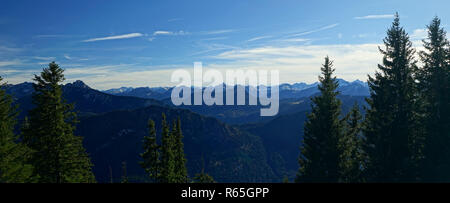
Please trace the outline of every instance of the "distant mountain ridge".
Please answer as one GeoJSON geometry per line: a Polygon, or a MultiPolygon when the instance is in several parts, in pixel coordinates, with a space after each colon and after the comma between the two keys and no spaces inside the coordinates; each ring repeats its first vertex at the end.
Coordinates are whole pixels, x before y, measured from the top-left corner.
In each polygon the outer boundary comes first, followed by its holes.
{"type": "MultiPolygon", "coordinates": [[[[141,108],[152,104],[173,106],[170,96],[173,88],[169,87],[142,87],[138,88],[124,87],[116,89],[107,90],[102,92],[91,88],[81,81],[76,81],[72,83],[68,83],[63,86],[64,93],[64,97],[71,103],[75,102],[75,109],[83,115],[91,113],[99,113],[117,110],[141,108]]],[[[235,124],[252,123],[266,121],[272,119],[272,117],[262,117],[259,115],[261,106],[244,105],[242,106],[235,105],[211,106],[203,105],[199,106],[193,105],[188,106],[183,105],[176,107],[187,109],[206,116],[214,117],[224,122],[231,124],[235,124]]],[[[279,115],[296,112],[309,109],[310,105],[310,101],[308,98],[319,93],[316,83],[309,84],[303,83],[295,83],[293,84],[281,84],[279,87],[280,107],[280,111],[279,115]]],[[[31,101],[31,95],[33,91],[32,83],[22,83],[15,85],[9,85],[6,91],[15,97],[22,106],[22,116],[32,106],[31,101]],[[22,98],[27,96],[30,98],[22,98]]],[[[350,82],[341,79],[337,79],[340,85],[338,90],[342,95],[349,96],[369,96],[369,90],[367,83],[358,80],[350,82]]],[[[252,87],[246,86],[246,101],[250,96],[254,97],[248,89],[252,87]]]]}
{"type": "MultiPolygon", "coordinates": [[[[63,85],[63,98],[67,100],[68,103],[74,103],[75,111],[78,111],[82,115],[94,113],[103,113],[117,110],[134,109],[144,107],[151,105],[167,105],[160,101],[152,99],[133,97],[117,96],[101,92],[91,88],[82,81],[76,81],[74,82],[63,85]]],[[[33,83],[26,82],[15,85],[8,85],[6,89],[7,93],[13,96],[16,104],[19,104],[20,110],[20,114],[19,118],[23,118],[33,106],[32,101],[32,93],[34,92],[33,83]]]]}
{"type": "MultiPolygon", "coordinates": [[[[275,117],[260,117],[260,110],[263,106],[259,105],[214,105],[210,106],[206,105],[181,105],[177,108],[184,108],[203,115],[214,117],[226,123],[233,124],[240,124],[262,122],[273,119],[275,117]]],[[[279,115],[277,116],[306,110],[310,108],[310,102],[309,97],[319,94],[318,82],[310,84],[305,83],[283,84],[279,85],[279,115]]],[[[160,88],[141,87],[139,88],[126,88],[127,91],[115,94],[119,96],[132,96],[136,97],[157,99],[168,105],[172,105],[170,96],[173,88],[168,87],[160,88]]],[[[364,97],[369,96],[369,88],[366,82],[358,80],[351,82],[342,79],[338,79],[340,95],[352,97],[364,97]]],[[[248,104],[248,97],[256,97],[249,90],[254,87],[245,86],[245,91],[246,103],[248,104]]],[[[193,103],[193,93],[195,88],[191,87],[191,103],[193,103]]],[[[225,92],[225,84],[222,84],[224,101],[226,97],[225,92]]],[[[237,84],[235,87],[235,101],[237,97],[236,94],[237,87],[243,87],[237,84]]]]}
{"type": "MultiPolygon", "coordinates": [[[[160,100],[170,98],[173,87],[139,87],[135,88],[131,87],[122,87],[120,88],[111,89],[103,91],[104,92],[110,94],[121,96],[131,96],[145,98],[150,98],[160,100]]],[[[280,99],[295,98],[309,97],[319,92],[317,88],[318,83],[307,84],[307,83],[300,82],[298,83],[289,84],[285,83],[279,85],[279,93],[280,99]]],[[[339,85],[338,91],[340,91],[342,95],[359,96],[369,96],[369,88],[366,82],[358,80],[351,82],[342,79],[338,79],[339,85]]],[[[246,89],[250,88],[247,85],[246,89]]]]}

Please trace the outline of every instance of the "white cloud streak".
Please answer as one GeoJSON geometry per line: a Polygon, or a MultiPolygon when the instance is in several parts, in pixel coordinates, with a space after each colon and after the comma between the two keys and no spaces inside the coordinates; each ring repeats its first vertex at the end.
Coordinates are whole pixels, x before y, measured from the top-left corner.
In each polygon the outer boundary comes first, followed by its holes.
{"type": "Polygon", "coordinates": [[[57,58],[53,57],[45,57],[35,56],[37,57],[33,57],[33,59],[44,61],[53,61],[57,58]]]}
{"type": "Polygon", "coordinates": [[[249,42],[255,41],[259,40],[273,37],[271,36],[261,36],[259,37],[255,37],[248,40],[246,41],[249,42]]]}
{"type": "Polygon", "coordinates": [[[311,41],[311,39],[299,38],[292,38],[288,39],[284,39],[280,41],[287,42],[307,42],[311,41]]]}
{"type": "Polygon", "coordinates": [[[19,52],[23,50],[24,49],[19,48],[15,48],[3,46],[0,45],[0,53],[3,52],[19,52]]]}
{"type": "Polygon", "coordinates": [[[371,15],[363,16],[355,17],[354,19],[360,20],[371,19],[390,19],[394,18],[394,15],[390,14],[384,14],[382,15],[371,15]]]}
{"type": "Polygon", "coordinates": [[[290,35],[289,37],[293,37],[306,35],[321,31],[327,30],[335,27],[339,25],[338,23],[334,23],[336,24],[332,24],[325,26],[324,26],[320,28],[308,31],[303,32],[290,35]]]}
{"type": "Polygon", "coordinates": [[[94,38],[85,40],[82,41],[84,42],[91,42],[100,41],[109,40],[126,39],[140,37],[144,36],[144,34],[140,33],[132,33],[128,34],[112,36],[98,38],[94,38]]]}
{"type": "Polygon", "coordinates": [[[203,32],[203,34],[210,35],[222,34],[234,32],[236,30],[230,29],[224,29],[222,30],[216,30],[203,32]]]}
{"type": "Polygon", "coordinates": [[[0,67],[8,66],[12,66],[21,65],[23,64],[22,61],[18,60],[8,60],[6,61],[0,61],[0,67]]]}
{"type": "Polygon", "coordinates": [[[210,41],[221,40],[228,39],[228,37],[211,37],[213,38],[209,38],[201,39],[204,41],[210,41]]]}
{"type": "Polygon", "coordinates": [[[176,32],[168,31],[155,31],[153,34],[153,36],[162,35],[186,35],[191,33],[187,32],[181,30],[181,31],[176,32]]]}
{"type": "Polygon", "coordinates": [[[166,31],[156,31],[152,34],[155,36],[160,35],[172,35],[173,33],[174,32],[166,31]]]}

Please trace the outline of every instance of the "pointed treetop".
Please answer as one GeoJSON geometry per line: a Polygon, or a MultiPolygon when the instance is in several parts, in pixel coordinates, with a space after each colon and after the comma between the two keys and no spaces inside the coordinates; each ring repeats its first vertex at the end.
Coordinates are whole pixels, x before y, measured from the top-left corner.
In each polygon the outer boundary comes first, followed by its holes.
{"type": "Polygon", "coordinates": [[[326,55],[324,64],[323,64],[321,69],[323,76],[319,76],[321,77],[319,78],[322,82],[322,80],[327,81],[329,79],[331,79],[331,76],[335,70],[335,69],[331,68],[333,67],[333,61],[330,60],[328,56],[327,57],[326,55]]]}
{"type": "Polygon", "coordinates": [[[37,82],[37,83],[46,84],[50,84],[54,86],[58,85],[61,82],[65,80],[64,73],[63,75],[64,69],[60,68],[58,64],[57,64],[53,61],[47,66],[49,67],[43,68],[43,70],[38,77],[36,74],[33,80],[37,82]]]}

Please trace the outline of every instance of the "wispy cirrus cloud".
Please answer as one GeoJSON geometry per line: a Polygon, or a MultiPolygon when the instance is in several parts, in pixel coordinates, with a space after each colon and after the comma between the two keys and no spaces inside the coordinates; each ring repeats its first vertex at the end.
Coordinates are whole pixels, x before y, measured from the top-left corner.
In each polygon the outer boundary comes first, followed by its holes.
{"type": "Polygon", "coordinates": [[[81,41],[84,42],[91,42],[100,41],[109,40],[126,39],[140,37],[144,36],[144,34],[140,33],[132,33],[128,34],[118,35],[105,37],[97,38],[93,38],[81,41]]]}
{"type": "Polygon", "coordinates": [[[65,59],[70,60],[72,60],[72,57],[67,54],[65,54],[63,55],[65,59]]]}
{"type": "Polygon", "coordinates": [[[21,65],[24,63],[20,60],[8,60],[4,61],[0,61],[0,67],[9,66],[14,66],[21,65]]]}
{"type": "Polygon", "coordinates": [[[319,29],[315,29],[308,31],[302,32],[290,35],[289,37],[294,37],[306,35],[322,31],[326,30],[331,29],[339,25],[339,23],[336,23],[328,25],[318,28],[319,29]]]}
{"type": "Polygon", "coordinates": [[[211,44],[207,43],[209,44],[202,44],[202,45],[204,49],[201,51],[196,52],[191,54],[191,56],[200,55],[212,52],[218,51],[231,50],[238,49],[238,47],[222,44],[217,44],[215,43],[211,44]]]}
{"type": "Polygon", "coordinates": [[[283,39],[279,41],[288,42],[307,42],[311,41],[311,39],[301,38],[291,38],[287,39],[283,39]]]}
{"type": "Polygon", "coordinates": [[[3,52],[10,52],[8,53],[13,52],[18,52],[24,50],[20,48],[15,48],[11,47],[3,46],[0,45],[0,53],[3,52]]]}
{"type": "Polygon", "coordinates": [[[229,33],[237,31],[233,29],[221,29],[223,30],[218,30],[206,31],[202,32],[202,34],[209,35],[223,34],[228,33],[229,33]]]}
{"type": "Polygon", "coordinates": [[[383,14],[381,15],[369,15],[363,16],[355,17],[353,18],[359,20],[370,19],[390,19],[394,17],[394,15],[392,14],[383,14]]]}
{"type": "Polygon", "coordinates": [[[46,57],[37,56],[33,57],[33,59],[43,61],[53,61],[57,58],[55,57],[46,57]]]}
{"type": "Polygon", "coordinates": [[[159,31],[155,31],[153,34],[153,36],[162,35],[186,35],[191,33],[187,32],[186,32],[182,30],[176,32],[170,31],[158,30],[159,31]]]}
{"type": "Polygon", "coordinates": [[[228,37],[211,37],[213,38],[209,38],[201,39],[204,41],[210,41],[221,40],[228,39],[228,37]]]}
{"type": "Polygon", "coordinates": [[[271,36],[258,36],[260,37],[255,37],[248,40],[246,41],[249,42],[255,41],[259,40],[273,37],[271,36]]]}
{"type": "MultiPolygon", "coordinates": [[[[73,65],[72,68],[66,70],[64,74],[73,75],[101,75],[106,74],[110,72],[121,72],[117,70],[120,69],[124,69],[127,67],[134,66],[134,64],[120,64],[116,65],[104,65],[94,66],[96,65],[88,66],[75,66],[75,69],[73,65]]],[[[65,66],[69,66],[71,65],[67,65],[65,66]]]]}
{"type": "Polygon", "coordinates": [[[169,31],[156,31],[152,34],[155,36],[160,35],[170,35],[173,33],[169,31]]]}

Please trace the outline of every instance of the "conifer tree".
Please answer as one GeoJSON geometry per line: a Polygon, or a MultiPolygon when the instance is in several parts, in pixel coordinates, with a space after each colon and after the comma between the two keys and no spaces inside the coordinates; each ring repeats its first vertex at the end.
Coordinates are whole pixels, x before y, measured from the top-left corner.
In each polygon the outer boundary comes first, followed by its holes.
{"type": "Polygon", "coordinates": [[[362,182],[362,177],[361,173],[364,166],[364,154],[362,150],[361,129],[361,123],[362,117],[359,111],[359,107],[356,102],[353,107],[347,115],[345,116],[343,124],[344,124],[344,133],[339,142],[340,156],[340,163],[339,167],[340,177],[340,182],[362,182]]]}
{"type": "Polygon", "coordinates": [[[342,124],[339,118],[341,102],[335,97],[339,94],[336,90],[338,86],[338,82],[333,75],[332,61],[327,56],[321,69],[322,74],[319,78],[320,83],[319,88],[321,95],[312,98],[313,103],[311,112],[307,118],[304,129],[303,145],[301,147],[301,154],[299,158],[300,169],[297,175],[296,182],[337,182],[339,179],[339,160],[340,158],[338,146],[340,138],[342,135],[342,124]]]}
{"type": "Polygon", "coordinates": [[[164,113],[162,115],[162,133],[161,160],[161,182],[166,183],[175,183],[176,181],[175,168],[175,154],[173,150],[174,148],[174,142],[170,132],[169,126],[166,121],[166,117],[164,113]]]}
{"type": "Polygon", "coordinates": [[[368,180],[380,182],[413,181],[418,177],[418,165],[423,156],[420,154],[423,133],[418,122],[418,109],[416,85],[414,77],[417,70],[413,56],[415,52],[409,39],[408,35],[400,25],[398,14],[396,14],[394,21],[387,32],[387,37],[383,40],[385,48],[379,49],[383,56],[383,64],[378,65],[379,70],[375,73],[375,77],[369,76],[368,83],[370,90],[370,98],[366,100],[370,107],[367,111],[364,130],[365,140],[364,148],[369,158],[366,173],[368,180]]]}
{"type": "Polygon", "coordinates": [[[35,168],[34,173],[39,176],[39,182],[50,183],[83,182],[94,182],[95,179],[91,170],[92,165],[88,156],[82,144],[82,137],[72,135],[77,121],[76,115],[73,111],[73,106],[66,103],[62,96],[62,88],[60,84],[64,79],[63,71],[55,62],[49,64],[48,68],[44,68],[40,75],[35,75],[34,80],[36,82],[33,86],[35,91],[33,94],[33,103],[36,107],[29,111],[29,124],[24,130],[24,142],[34,151],[31,162],[35,168]]]}
{"type": "Polygon", "coordinates": [[[184,183],[188,182],[187,177],[186,160],[184,150],[184,145],[182,140],[183,138],[181,127],[181,122],[179,116],[177,120],[178,121],[174,121],[174,125],[172,131],[174,143],[174,150],[175,164],[175,168],[176,182],[180,183],[184,183]]]}
{"type": "Polygon", "coordinates": [[[16,118],[17,114],[15,106],[12,105],[12,100],[11,96],[6,94],[5,89],[5,84],[2,83],[2,79],[0,76],[0,183],[18,183],[33,182],[34,180],[32,175],[33,171],[32,165],[26,164],[31,154],[31,150],[23,144],[18,142],[18,137],[13,133],[16,122],[16,118]]]}
{"type": "Polygon", "coordinates": [[[450,144],[450,73],[449,42],[446,37],[446,33],[440,24],[440,19],[436,16],[428,26],[428,36],[427,40],[423,40],[425,51],[420,52],[421,59],[424,65],[419,73],[420,88],[423,98],[426,115],[424,120],[426,127],[426,143],[424,151],[425,155],[424,166],[424,181],[450,181],[450,152],[449,148],[450,144]]]}
{"type": "Polygon", "coordinates": [[[157,143],[157,138],[156,133],[155,124],[153,120],[149,120],[148,124],[149,130],[149,135],[144,137],[144,145],[143,143],[144,152],[140,155],[143,160],[140,164],[143,169],[144,167],[144,169],[149,176],[152,181],[156,183],[159,182],[160,174],[161,163],[160,156],[160,148],[161,148],[157,143]]]}

